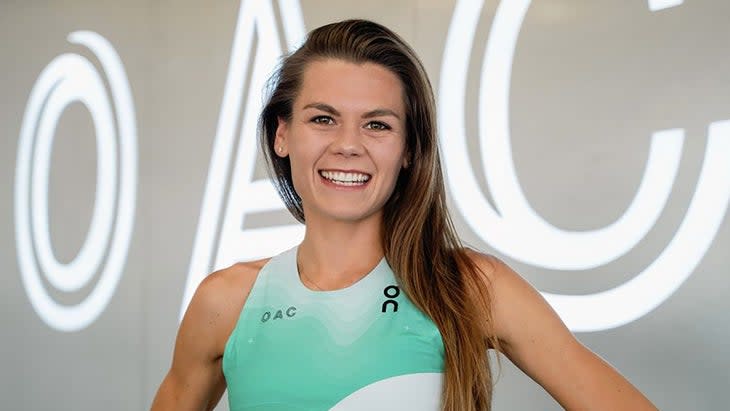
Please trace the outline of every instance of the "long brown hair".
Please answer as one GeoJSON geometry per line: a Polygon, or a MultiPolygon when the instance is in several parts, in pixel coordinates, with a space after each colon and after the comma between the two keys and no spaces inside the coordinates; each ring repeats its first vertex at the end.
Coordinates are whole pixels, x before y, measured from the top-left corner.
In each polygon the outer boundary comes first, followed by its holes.
{"type": "Polygon", "coordinates": [[[260,118],[260,143],[280,194],[291,213],[301,222],[305,220],[301,200],[293,186],[289,157],[281,158],[274,153],[274,141],[279,118],[291,121],[293,103],[299,91],[304,71],[311,61],[332,58],[357,63],[371,62],[385,67],[398,76],[401,82],[406,110],[406,152],[410,166],[401,171],[393,193],[384,207],[382,231],[385,256],[406,293],[413,303],[434,321],[441,333],[445,349],[445,381],[443,395],[443,409],[450,411],[478,411],[491,409],[492,379],[487,348],[499,346],[493,332],[490,305],[490,294],[486,277],[467,254],[458,237],[447,210],[446,197],[438,148],[434,94],[425,70],[415,52],[395,33],[379,24],[363,20],[348,20],[320,27],[310,32],[305,43],[293,53],[286,57],[270,81],[270,96],[260,118]]]}

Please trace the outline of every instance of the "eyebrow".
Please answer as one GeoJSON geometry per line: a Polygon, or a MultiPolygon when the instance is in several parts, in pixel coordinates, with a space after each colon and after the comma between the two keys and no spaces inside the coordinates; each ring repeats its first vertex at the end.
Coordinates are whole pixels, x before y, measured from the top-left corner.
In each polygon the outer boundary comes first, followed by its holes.
{"type": "MultiPolygon", "coordinates": [[[[392,110],[384,108],[378,108],[365,113],[362,116],[362,118],[370,118],[382,116],[392,116],[400,120],[400,116],[392,110]]],[[[335,116],[339,116],[342,114],[332,106],[325,103],[315,102],[316,103],[311,103],[304,106],[303,109],[307,109],[312,108],[320,110],[326,112],[335,116]]]]}

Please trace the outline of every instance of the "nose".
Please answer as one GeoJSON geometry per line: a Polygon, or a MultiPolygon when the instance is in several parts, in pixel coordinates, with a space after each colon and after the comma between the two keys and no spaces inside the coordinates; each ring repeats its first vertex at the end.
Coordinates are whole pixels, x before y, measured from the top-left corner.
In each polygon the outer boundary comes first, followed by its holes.
{"type": "Polygon", "coordinates": [[[359,125],[355,124],[351,125],[344,125],[337,130],[335,137],[331,144],[331,150],[336,154],[344,155],[345,157],[358,156],[362,155],[364,151],[363,140],[362,142],[363,137],[360,131],[359,125]]]}

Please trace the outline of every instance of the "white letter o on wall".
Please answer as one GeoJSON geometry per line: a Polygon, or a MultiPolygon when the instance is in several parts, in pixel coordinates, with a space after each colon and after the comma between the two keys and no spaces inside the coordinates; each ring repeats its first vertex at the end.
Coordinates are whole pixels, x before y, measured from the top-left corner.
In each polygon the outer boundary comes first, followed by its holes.
{"type": "Polygon", "coordinates": [[[18,147],[15,186],[15,220],[17,249],[22,281],[32,306],[42,320],[56,330],[70,332],[80,330],[92,323],[107,306],[121,277],[131,238],[136,198],[137,164],[137,146],[136,123],[130,89],[120,58],[106,39],[93,32],[79,31],[69,34],[68,41],[86,46],[95,53],[107,77],[116,113],[116,119],[109,95],[96,68],[83,56],[68,53],[58,56],[43,70],[31,92],[23,120],[18,147]],[[55,130],[64,109],[74,102],[82,103],[90,113],[94,126],[97,144],[97,167],[95,200],[89,232],[77,256],[69,264],[62,264],[54,257],[50,237],[48,215],[48,189],[50,162],[55,130]],[[41,279],[42,274],[50,285],[62,292],[76,292],[89,283],[100,270],[100,277],[95,287],[82,302],[71,306],[61,305],[50,296],[41,279]]]}

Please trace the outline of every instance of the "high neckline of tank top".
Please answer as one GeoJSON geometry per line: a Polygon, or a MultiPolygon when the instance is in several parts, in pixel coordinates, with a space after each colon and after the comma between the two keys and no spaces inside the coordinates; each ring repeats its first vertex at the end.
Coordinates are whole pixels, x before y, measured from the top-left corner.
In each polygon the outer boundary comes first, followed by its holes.
{"type": "Polygon", "coordinates": [[[289,269],[287,271],[294,277],[290,280],[295,283],[297,288],[306,293],[319,296],[336,296],[350,294],[362,288],[367,288],[370,283],[377,280],[378,277],[382,277],[385,272],[390,269],[386,260],[383,256],[377,265],[365,275],[355,282],[343,288],[331,290],[317,290],[309,288],[302,282],[297,263],[298,246],[289,250],[287,257],[289,269]]]}

